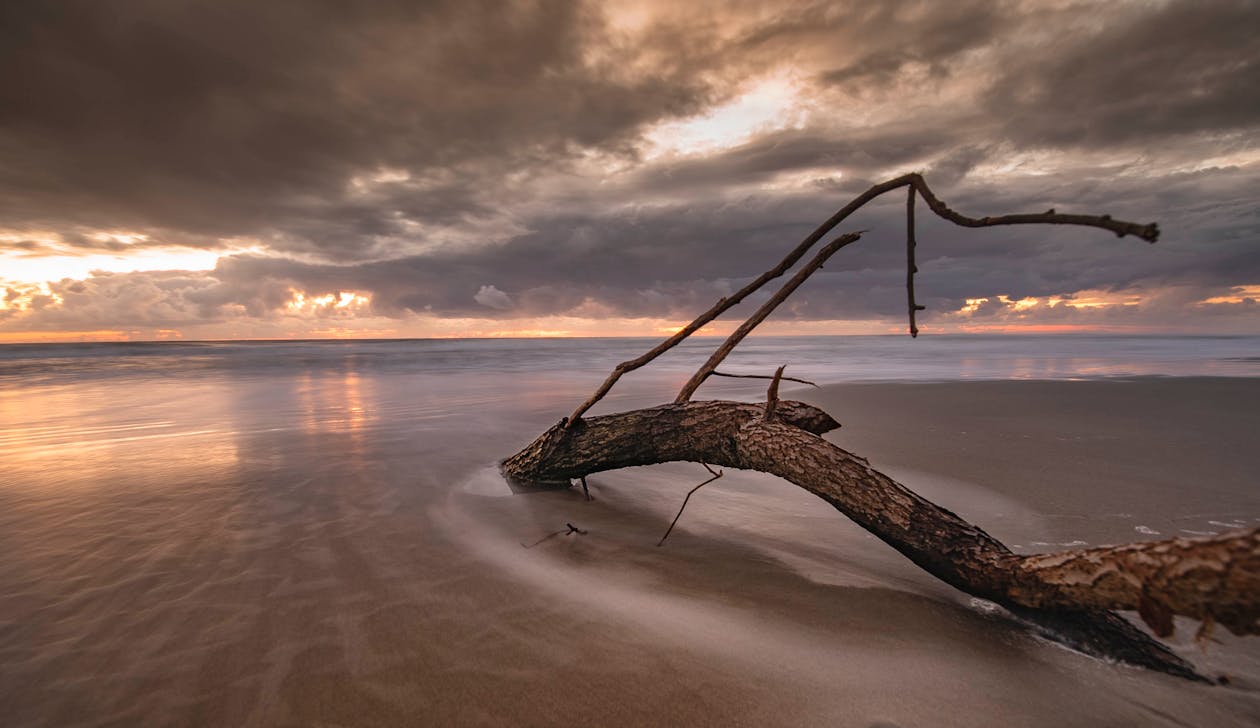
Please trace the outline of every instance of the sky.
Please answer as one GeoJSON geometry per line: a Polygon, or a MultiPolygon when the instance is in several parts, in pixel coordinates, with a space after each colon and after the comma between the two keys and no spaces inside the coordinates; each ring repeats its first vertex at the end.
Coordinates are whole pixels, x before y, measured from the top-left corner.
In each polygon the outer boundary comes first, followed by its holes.
{"type": "MultiPolygon", "coordinates": [[[[0,3],[0,327],[0,342],[247,338],[660,335],[671,332],[778,261],[815,226],[873,183],[916,170],[951,207],[973,216],[1056,209],[1161,224],[1157,245],[1082,227],[959,229],[919,209],[917,290],[923,332],[1078,332],[1260,334],[1260,1],[684,2],[353,2],[268,0],[0,3]]],[[[905,195],[894,192],[837,229],[869,231],[802,287],[763,328],[770,334],[892,333],[905,331],[905,195]]],[[[726,332],[774,289],[772,285],[705,331],[726,332]]]]}

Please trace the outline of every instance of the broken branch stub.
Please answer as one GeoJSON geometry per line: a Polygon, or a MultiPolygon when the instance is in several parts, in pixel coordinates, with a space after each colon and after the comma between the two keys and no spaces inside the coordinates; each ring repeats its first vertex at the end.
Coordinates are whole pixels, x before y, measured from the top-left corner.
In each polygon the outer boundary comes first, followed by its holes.
{"type": "Polygon", "coordinates": [[[779,385],[786,365],[781,365],[776,371],[768,388],[767,393],[767,399],[763,419],[766,421],[773,421],[776,407],[779,401],[778,394],[779,385]]]}

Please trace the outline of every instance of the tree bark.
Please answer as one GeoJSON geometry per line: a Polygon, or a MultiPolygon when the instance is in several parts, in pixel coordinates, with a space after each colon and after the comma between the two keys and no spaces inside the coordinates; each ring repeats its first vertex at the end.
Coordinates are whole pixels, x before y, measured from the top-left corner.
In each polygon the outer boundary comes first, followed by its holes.
{"type": "Polygon", "coordinates": [[[1206,539],[1185,539],[1030,556],[1019,556],[978,527],[923,498],[870,466],[867,461],[820,437],[839,425],[825,412],[800,402],[778,401],[773,418],[766,418],[764,405],[703,400],[558,423],[502,465],[504,475],[518,482],[562,481],[612,469],[674,461],[692,461],[775,474],[815,494],[936,577],[966,593],[998,603],[1084,652],[1193,679],[1204,679],[1193,667],[1108,609],[1137,609],[1159,632],[1175,613],[1222,624],[1239,635],[1260,633],[1260,528],[1206,539]]]}

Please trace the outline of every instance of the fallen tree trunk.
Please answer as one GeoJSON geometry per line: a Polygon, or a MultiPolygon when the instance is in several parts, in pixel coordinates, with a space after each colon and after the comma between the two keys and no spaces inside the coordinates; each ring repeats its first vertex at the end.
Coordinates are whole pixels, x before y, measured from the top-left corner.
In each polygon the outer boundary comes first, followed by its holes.
{"type": "Polygon", "coordinates": [[[691,461],[776,474],[818,496],[933,575],[966,593],[1000,604],[1085,652],[1199,680],[1194,668],[1107,609],[1156,609],[1161,612],[1215,621],[1240,634],[1257,632],[1260,615],[1260,529],[1208,539],[1189,539],[1020,557],[981,529],[916,494],[855,456],[819,436],[838,426],[826,412],[798,402],[779,401],[774,419],[766,420],[764,405],[703,400],[584,419],[572,427],[564,420],[501,465],[505,475],[520,482],[562,481],[608,470],[674,461],[691,461]]]}
{"type": "Polygon", "coordinates": [[[564,485],[595,472],[678,460],[774,473],[820,497],[931,574],[962,591],[997,603],[1043,630],[1046,635],[1089,653],[1191,679],[1206,680],[1191,665],[1110,610],[1134,608],[1161,637],[1171,633],[1176,614],[1202,619],[1205,631],[1218,622],[1237,634],[1260,634],[1260,528],[1206,539],[1185,539],[1030,556],[1019,556],[978,527],[928,501],[820,436],[839,425],[822,410],[796,402],[778,402],[777,391],[783,368],[774,374],[765,405],[689,401],[694,393],[710,376],[732,376],[716,370],[728,354],[836,252],[860,240],[860,233],[844,234],[826,245],[732,334],[686,383],[673,404],[587,419],[583,415],[606,395],[623,374],[646,365],[793,266],[836,225],[879,195],[907,187],[907,303],[910,335],[918,334],[914,286],[916,194],[940,217],[967,228],[1030,224],[1081,225],[1156,242],[1159,227],[1093,216],[1048,212],[972,218],[955,212],[938,199],[919,174],[908,174],[871,187],[818,227],[773,267],[640,357],[619,364],[589,399],[523,450],[501,463],[504,476],[516,483],[564,485]]]}

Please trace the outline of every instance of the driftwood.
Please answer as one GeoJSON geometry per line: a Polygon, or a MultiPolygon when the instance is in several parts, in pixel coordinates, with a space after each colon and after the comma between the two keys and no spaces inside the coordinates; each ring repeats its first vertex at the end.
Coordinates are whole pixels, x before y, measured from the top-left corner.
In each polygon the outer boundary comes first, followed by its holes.
{"type": "Polygon", "coordinates": [[[1260,528],[1208,538],[1180,539],[1021,557],[979,528],[923,498],[821,436],[839,426],[827,413],[805,404],[777,399],[782,367],[774,374],[765,405],[714,401],[690,401],[693,393],[715,370],[728,353],[834,253],[859,239],[859,233],[845,234],[825,246],[720,346],[688,382],[672,404],[591,418],[582,417],[623,374],[644,365],[789,268],[837,224],[865,203],[893,189],[908,187],[907,288],[910,334],[917,334],[913,280],[915,269],[914,207],[916,192],[938,216],[967,227],[1038,223],[1090,226],[1155,242],[1159,228],[1114,220],[1107,216],[1062,215],[1055,212],[970,219],[950,209],[934,195],[920,176],[913,173],[875,186],[836,213],[775,266],[729,299],[723,299],[678,333],[640,357],[618,366],[590,399],[501,466],[506,477],[521,483],[561,483],[611,469],[676,461],[755,470],[777,475],[815,494],[931,574],[964,592],[997,603],[1041,629],[1044,634],[1088,653],[1192,679],[1205,680],[1192,666],[1111,610],[1136,610],[1160,637],[1171,633],[1173,614],[1201,619],[1205,630],[1218,623],[1236,634],[1260,634],[1260,528]]]}

